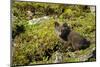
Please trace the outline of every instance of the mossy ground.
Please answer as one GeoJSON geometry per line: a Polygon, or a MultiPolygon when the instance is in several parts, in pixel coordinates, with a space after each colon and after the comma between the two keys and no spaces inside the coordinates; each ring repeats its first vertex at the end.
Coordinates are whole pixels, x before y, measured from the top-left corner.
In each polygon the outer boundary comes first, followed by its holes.
{"type": "MultiPolygon", "coordinates": [[[[67,62],[73,62],[90,61],[94,61],[97,59],[94,57],[89,57],[93,55],[93,50],[94,52],[96,48],[95,43],[96,24],[95,20],[95,14],[92,13],[89,9],[90,8],[83,8],[86,6],[78,5],[66,5],[68,6],[61,4],[45,4],[41,3],[23,2],[13,2],[12,7],[12,13],[14,16],[12,23],[11,22],[12,28],[12,60],[13,64],[11,65],[20,65],[41,64],[54,63],[55,56],[54,56],[56,51],[59,50],[56,48],[60,48],[60,54],[63,55],[62,63],[67,62]],[[52,17],[56,15],[59,16],[58,18],[60,22],[61,23],[65,22],[68,23],[71,28],[75,31],[79,33],[90,41],[91,43],[90,47],[86,48],[88,49],[73,52],[69,51],[67,51],[67,47],[66,47],[63,45],[55,32],[54,27],[54,23],[55,19],[52,17]],[[26,12],[29,8],[28,6],[35,9],[37,14],[32,17],[41,17],[46,15],[44,14],[48,14],[48,16],[51,17],[47,20],[42,21],[40,24],[30,25],[29,24],[27,19],[26,18],[26,12]],[[49,12],[46,11],[48,11],[47,9],[49,8],[49,12]],[[65,9],[64,10],[64,11],[61,10],[65,9]],[[56,47],[54,46],[58,46],[56,47]]],[[[90,7],[89,5],[88,7],[90,7]]]]}

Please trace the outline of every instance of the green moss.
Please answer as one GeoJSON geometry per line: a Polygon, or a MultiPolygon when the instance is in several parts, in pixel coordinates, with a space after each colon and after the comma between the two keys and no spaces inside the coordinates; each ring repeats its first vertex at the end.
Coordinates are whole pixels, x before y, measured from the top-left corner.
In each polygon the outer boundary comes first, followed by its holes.
{"type": "MultiPolygon", "coordinates": [[[[13,49],[13,65],[17,65],[21,64],[21,65],[38,64],[53,63],[53,59],[52,61],[51,57],[49,58],[47,57],[51,56],[54,58],[56,57],[52,55],[56,52],[55,51],[54,48],[57,44],[60,49],[62,53],[61,53],[64,57],[63,61],[61,62],[79,62],[83,60],[85,56],[84,55],[88,56],[88,54],[91,54],[95,48],[95,26],[96,24],[95,20],[96,20],[94,15],[89,12],[83,12],[85,11],[81,8],[85,6],[72,6],[68,5],[68,6],[59,5],[51,4],[33,3],[29,2],[14,2],[12,9],[12,11],[13,15],[17,17],[12,23],[12,31],[13,41],[12,41],[14,46],[13,49]],[[54,30],[54,21],[55,19],[51,17],[54,16],[55,15],[57,15],[59,20],[62,21],[59,23],[63,23],[63,21],[67,21],[67,22],[73,30],[79,33],[83,36],[87,38],[87,39],[91,41],[91,43],[90,47],[84,50],[77,51],[73,52],[67,52],[66,49],[67,49],[60,41],[54,30]],[[41,24],[29,25],[27,20],[26,17],[25,12],[28,10],[26,9],[28,5],[32,7],[32,8],[41,9],[47,10],[49,6],[51,13],[50,15],[48,14],[50,17],[49,20],[45,20],[40,23],[41,24]],[[17,28],[18,26],[18,30],[24,30],[23,32],[19,32],[18,34],[17,28]],[[65,9],[64,12],[60,11],[64,9],[65,9]],[[69,54],[70,56],[70,57],[68,56],[69,54]],[[76,9],[77,8],[79,9],[76,9]]],[[[44,17],[47,12],[46,11],[36,10],[36,11],[44,13],[42,14],[44,17]]],[[[87,61],[91,61],[96,59],[95,58],[91,58],[91,59],[87,61]]],[[[35,16],[42,17],[37,14],[38,15],[34,15],[35,18],[35,16]]],[[[86,61],[86,57],[85,60],[83,61],[86,61]]]]}

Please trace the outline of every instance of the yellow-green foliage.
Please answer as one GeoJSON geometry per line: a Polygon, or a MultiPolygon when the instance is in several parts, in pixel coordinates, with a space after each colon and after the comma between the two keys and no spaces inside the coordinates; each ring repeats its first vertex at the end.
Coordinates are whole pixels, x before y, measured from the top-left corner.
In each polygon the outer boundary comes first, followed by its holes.
{"type": "MultiPolygon", "coordinates": [[[[84,56],[84,54],[88,56],[87,54],[91,54],[93,50],[91,49],[94,48],[95,50],[95,28],[96,30],[95,23],[96,25],[95,19],[95,15],[94,15],[90,12],[88,8],[86,9],[84,9],[84,6],[75,5],[71,5],[55,4],[41,3],[25,2],[13,2],[12,7],[12,13],[16,18],[17,19],[13,18],[15,20],[12,23],[12,57],[13,65],[23,65],[36,64],[53,63],[53,61],[51,57],[53,57],[53,55],[55,52],[54,48],[56,44],[57,45],[60,45],[61,50],[64,57],[63,61],[61,62],[77,62],[82,61],[82,58],[80,61],[80,58],[79,57],[84,56]],[[94,44],[91,46],[90,44],[90,47],[85,50],[82,50],[74,52],[66,52],[66,49],[61,42],[58,37],[54,30],[54,20],[53,16],[54,16],[57,15],[60,22],[61,23],[65,22],[69,24],[69,25],[73,30],[77,32],[81,35],[85,37],[89,40],[90,40],[91,44],[94,44]],[[45,20],[40,23],[41,24],[30,25],[28,24],[28,20],[26,18],[26,11],[31,8],[35,8],[36,12],[36,16],[35,14],[34,17],[38,17],[45,16],[47,13],[50,17],[49,19],[45,21],[45,20]],[[72,54],[73,54],[78,57],[74,57],[73,58],[72,54]],[[69,59],[68,54],[71,55],[69,59]],[[78,56],[77,55],[78,53],[80,55],[78,56]],[[45,53],[49,53],[49,55],[47,54],[45,53]],[[49,57],[51,58],[48,58],[49,57]]],[[[96,59],[94,58],[90,59],[90,61],[94,60],[96,59]]]]}

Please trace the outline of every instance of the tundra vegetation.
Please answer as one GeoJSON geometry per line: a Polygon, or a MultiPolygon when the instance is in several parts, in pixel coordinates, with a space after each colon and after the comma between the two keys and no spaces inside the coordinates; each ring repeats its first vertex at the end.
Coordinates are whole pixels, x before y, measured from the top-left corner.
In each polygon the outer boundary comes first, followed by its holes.
{"type": "MultiPolygon", "coordinates": [[[[12,66],[22,65],[26,65],[43,64],[60,63],[79,62],[87,62],[96,61],[96,34],[95,36],[96,30],[96,26],[95,11],[89,8],[92,6],[80,5],[61,4],[45,3],[27,2],[17,2],[13,1],[12,4],[11,8],[12,14],[11,30],[12,34],[12,48],[11,46],[12,52],[11,54],[12,58],[12,66]],[[65,45],[64,42],[61,41],[59,37],[56,33],[55,31],[54,24],[55,20],[59,21],[60,24],[67,23],[71,28],[73,30],[78,33],[89,41],[90,41],[90,46],[88,47],[89,48],[72,51],[71,52],[72,48],[65,45]],[[29,24],[30,22],[34,24],[29,24]],[[37,19],[38,20],[33,20],[33,19],[37,19]],[[35,21],[35,25],[34,23],[35,21]]],[[[92,7],[94,7],[93,5],[92,7]]]]}

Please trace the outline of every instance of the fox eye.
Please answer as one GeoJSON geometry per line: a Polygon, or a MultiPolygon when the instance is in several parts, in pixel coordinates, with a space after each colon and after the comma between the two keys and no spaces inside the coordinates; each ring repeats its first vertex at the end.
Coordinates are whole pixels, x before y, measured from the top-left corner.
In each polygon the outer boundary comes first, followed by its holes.
{"type": "Polygon", "coordinates": [[[63,27],[61,28],[61,32],[65,31],[66,29],[67,28],[63,27]]]}

